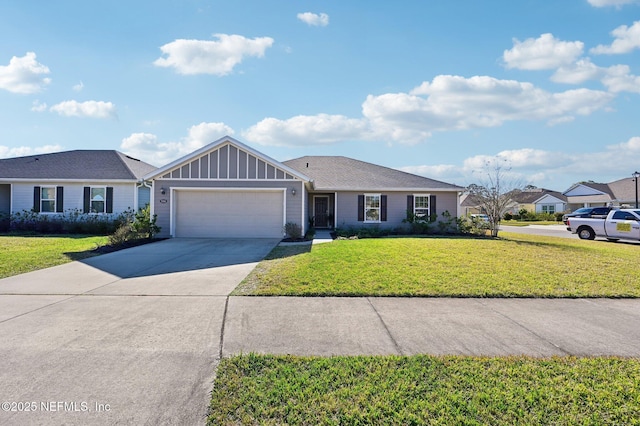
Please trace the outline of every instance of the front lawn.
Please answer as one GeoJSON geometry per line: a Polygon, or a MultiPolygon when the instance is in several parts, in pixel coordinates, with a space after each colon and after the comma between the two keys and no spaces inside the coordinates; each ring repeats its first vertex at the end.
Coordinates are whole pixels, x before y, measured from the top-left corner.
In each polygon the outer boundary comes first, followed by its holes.
{"type": "Polygon", "coordinates": [[[468,238],[394,238],[351,240],[340,240],[311,247],[277,247],[243,282],[235,291],[233,295],[370,296],[442,296],[465,297],[640,297],[640,269],[638,265],[640,246],[632,244],[586,241],[518,234],[502,233],[500,239],[468,238]]]}
{"type": "Polygon", "coordinates": [[[525,227],[531,225],[565,225],[560,221],[531,221],[509,220],[502,220],[500,225],[525,227]]]}
{"type": "Polygon", "coordinates": [[[212,396],[208,425],[260,424],[312,424],[317,425],[383,424],[396,425],[424,424],[495,425],[538,424],[568,425],[579,424],[640,424],[640,360],[613,358],[583,358],[569,357],[542,359],[523,357],[490,358],[480,357],[436,356],[335,357],[331,358],[257,355],[250,354],[221,360],[212,396]]]}
{"type": "Polygon", "coordinates": [[[54,236],[24,236],[0,235],[0,278],[6,277],[82,259],[96,255],[92,250],[107,243],[107,237],[99,236],[74,235],[54,236]]]}

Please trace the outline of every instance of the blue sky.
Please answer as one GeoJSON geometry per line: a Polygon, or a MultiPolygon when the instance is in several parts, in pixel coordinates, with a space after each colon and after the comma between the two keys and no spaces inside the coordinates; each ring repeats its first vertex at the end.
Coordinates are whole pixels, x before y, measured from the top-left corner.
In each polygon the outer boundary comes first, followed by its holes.
{"type": "Polygon", "coordinates": [[[305,155],[344,155],[462,185],[478,181],[486,161],[496,157],[506,160],[511,172],[525,183],[562,191],[578,180],[606,182],[630,176],[640,165],[640,0],[488,0],[371,2],[359,1],[190,1],[15,1],[0,2],[0,158],[72,149],[117,149],[159,167],[227,134],[276,159],[285,160],[305,155]]]}

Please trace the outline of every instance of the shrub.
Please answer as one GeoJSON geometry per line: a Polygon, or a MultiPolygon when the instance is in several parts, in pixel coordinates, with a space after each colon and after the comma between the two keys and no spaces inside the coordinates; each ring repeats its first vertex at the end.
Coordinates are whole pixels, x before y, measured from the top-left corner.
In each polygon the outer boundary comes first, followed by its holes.
{"type": "Polygon", "coordinates": [[[62,213],[56,214],[42,214],[31,211],[24,210],[20,212],[13,213],[9,219],[9,229],[14,231],[25,232],[34,232],[47,234],[56,233],[103,235],[108,235],[116,231],[122,224],[131,222],[134,212],[130,209],[118,214],[96,214],[84,213],[77,209],[69,209],[62,213]]]}
{"type": "Polygon", "coordinates": [[[509,221],[514,219],[513,214],[509,212],[506,212],[503,217],[505,221],[509,221]]]}
{"type": "Polygon", "coordinates": [[[157,217],[158,216],[154,214],[151,218],[149,203],[144,208],[140,209],[136,214],[131,225],[132,230],[138,235],[138,238],[146,238],[151,239],[162,229],[156,225],[157,217]]]}
{"type": "Polygon", "coordinates": [[[131,224],[126,223],[119,226],[114,233],[108,236],[108,241],[111,246],[119,246],[123,245],[128,241],[136,239],[137,234],[132,228],[131,224]]]}
{"type": "Polygon", "coordinates": [[[287,222],[284,226],[284,231],[286,235],[290,238],[294,240],[298,240],[302,238],[302,231],[301,227],[297,223],[291,222],[287,222]]]}
{"type": "Polygon", "coordinates": [[[307,230],[306,236],[305,234],[305,239],[310,240],[312,240],[314,237],[316,233],[315,228],[311,227],[307,230]]]}

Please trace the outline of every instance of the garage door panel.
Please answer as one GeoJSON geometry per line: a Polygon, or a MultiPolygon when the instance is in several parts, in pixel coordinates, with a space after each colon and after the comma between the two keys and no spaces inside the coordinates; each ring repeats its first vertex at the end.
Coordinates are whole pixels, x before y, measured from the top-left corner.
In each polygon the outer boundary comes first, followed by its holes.
{"type": "Polygon", "coordinates": [[[282,191],[200,191],[179,190],[175,191],[175,237],[261,237],[278,238],[282,237],[283,218],[284,212],[283,199],[284,195],[282,191]]]}

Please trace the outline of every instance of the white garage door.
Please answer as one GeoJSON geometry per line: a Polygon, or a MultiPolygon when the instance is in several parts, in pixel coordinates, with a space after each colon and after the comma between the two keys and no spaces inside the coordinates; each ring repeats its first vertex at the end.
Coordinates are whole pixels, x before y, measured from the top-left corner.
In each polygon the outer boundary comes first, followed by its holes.
{"type": "Polygon", "coordinates": [[[253,190],[231,191],[209,190],[176,190],[174,199],[175,207],[175,237],[206,237],[210,238],[223,237],[258,237],[281,238],[283,234],[283,222],[284,212],[283,199],[284,195],[283,191],[257,191],[253,190]]]}

